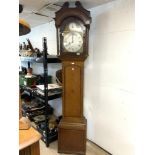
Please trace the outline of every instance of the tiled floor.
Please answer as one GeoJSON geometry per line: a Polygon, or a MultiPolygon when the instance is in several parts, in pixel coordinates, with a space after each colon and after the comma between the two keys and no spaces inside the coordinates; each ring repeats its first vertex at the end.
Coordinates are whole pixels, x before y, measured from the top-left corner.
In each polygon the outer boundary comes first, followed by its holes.
{"type": "MultiPolygon", "coordinates": [[[[57,153],[57,141],[51,143],[49,147],[47,148],[43,142],[41,140],[40,142],[40,155],[67,155],[65,154],[61,154],[57,153]]],[[[109,154],[99,147],[93,143],[89,141],[87,141],[87,148],[86,155],[111,155],[109,154]]],[[[70,153],[69,155],[71,155],[70,153]]]]}

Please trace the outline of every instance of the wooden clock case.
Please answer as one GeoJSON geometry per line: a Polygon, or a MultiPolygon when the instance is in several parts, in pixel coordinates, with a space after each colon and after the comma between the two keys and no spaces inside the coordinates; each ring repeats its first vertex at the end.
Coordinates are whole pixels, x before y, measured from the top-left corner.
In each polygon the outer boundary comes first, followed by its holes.
{"type": "Polygon", "coordinates": [[[58,57],[62,60],[62,83],[63,87],[62,104],[62,108],[63,116],[58,128],[58,152],[61,153],[68,153],[85,154],[86,152],[86,140],[87,122],[84,116],[83,115],[83,90],[84,68],[84,61],[87,57],[88,55],[89,29],[91,21],[90,12],[83,8],[80,2],[77,1],[75,4],[76,7],[72,8],[69,7],[69,3],[65,2],[62,8],[57,12],[56,13],[55,23],[57,31],[57,53],[58,57]],[[66,23],[70,22],[75,20],[79,20],[82,22],[86,29],[85,34],[83,38],[83,46],[82,48],[83,50],[80,54],[80,55],[75,52],[66,52],[63,47],[61,31],[66,23]]]}

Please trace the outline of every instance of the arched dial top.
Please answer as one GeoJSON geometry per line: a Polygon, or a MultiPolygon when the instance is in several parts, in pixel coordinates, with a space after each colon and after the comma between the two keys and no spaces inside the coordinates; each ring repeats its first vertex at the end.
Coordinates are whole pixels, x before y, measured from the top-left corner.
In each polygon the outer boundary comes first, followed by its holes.
{"type": "Polygon", "coordinates": [[[65,2],[61,9],[55,13],[55,24],[57,32],[57,56],[62,60],[74,60],[83,61],[87,58],[88,54],[89,36],[89,31],[91,20],[90,11],[89,11],[84,8],[83,7],[79,1],[75,2],[75,7],[70,7],[69,2],[65,2]]]}

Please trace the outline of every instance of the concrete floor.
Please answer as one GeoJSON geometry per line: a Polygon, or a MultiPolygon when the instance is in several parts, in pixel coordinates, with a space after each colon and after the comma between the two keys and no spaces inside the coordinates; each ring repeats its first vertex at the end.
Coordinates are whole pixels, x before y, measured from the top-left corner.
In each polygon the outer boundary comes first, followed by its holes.
{"type": "MultiPolygon", "coordinates": [[[[47,148],[43,142],[41,140],[40,142],[40,155],[65,155],[67,154],[63,154],[57,153],[57,141],[51,143],[49,147],[47,148]]],[[[109,154],[99,147],[90,141],[87,141],[86,155],[111,155],[109,154]]],[[[71,155],[70,153],[69,155],[71,155]]]]}

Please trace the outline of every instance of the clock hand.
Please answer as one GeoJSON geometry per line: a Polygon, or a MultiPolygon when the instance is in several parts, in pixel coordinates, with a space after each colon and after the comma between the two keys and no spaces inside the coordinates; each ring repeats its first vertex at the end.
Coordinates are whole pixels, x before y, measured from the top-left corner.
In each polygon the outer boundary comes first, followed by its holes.
{"type": "Polygon", "coordinates": [[[72,36],[72,44],[73,42],[73,34],[72,36]]]}

